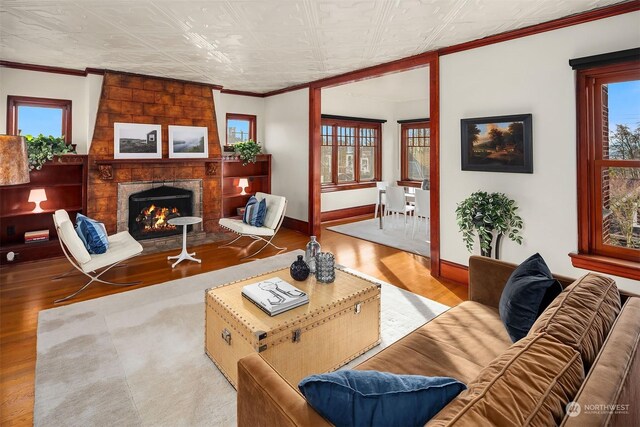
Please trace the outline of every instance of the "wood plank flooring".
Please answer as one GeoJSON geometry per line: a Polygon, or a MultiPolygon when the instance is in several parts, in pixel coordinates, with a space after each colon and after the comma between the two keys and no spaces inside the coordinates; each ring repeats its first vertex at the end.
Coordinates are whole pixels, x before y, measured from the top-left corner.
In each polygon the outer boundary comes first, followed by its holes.
{"type": "MultiPolygon", "coordinates": [[[[51,277],[66,272],[70,266],[65,258],[57,258],[0,269],[0,426],[24,426],[33,424],[34,387],[36,352],[37,317],[39,311],[54,307],[53,301],[71,293],[87,282],[85,276],[75,275],[52,282],[51,277]]],[[[437,281],[430,276],[428,259],[384,246],[353,238],[324,229],[320,242],[323,250],[336,254],[337,262],[426,297],[451,306],[455,305],[467,298],[467,288],[460,285],[437,281]]],[[[166,259],[168,252],[141,256],[130,261],[126,267],[118,268],[106,274],[107,280],[122,281],[144,281],[140,285],[123,288],[95,283],[67,304],[151,285],[227,267],[243,262],[238,259],[248,252],[230,248],[219,248],[214,244],[193,247],[203,264],[184,262],[172,270],[170,262],[166,259]]],[[[276,244],[289,250],[304,249],[309,237],[283,228],[275,240],[276,244]]],[[[260,259],[279,253],[271,247],[259,254],[260,259]]]]}

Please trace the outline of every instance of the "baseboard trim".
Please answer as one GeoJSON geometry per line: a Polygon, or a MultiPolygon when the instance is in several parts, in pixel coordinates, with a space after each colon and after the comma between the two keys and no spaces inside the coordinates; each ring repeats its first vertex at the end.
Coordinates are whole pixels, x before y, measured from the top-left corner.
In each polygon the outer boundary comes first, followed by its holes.
{"type": "Polygon", "coordinates": [[[468,276],[468,267],[460,264],[445,260],[440,259],[440,278],[456,283],[461,284],[468,286],[469,281],[468,276]]]}
{"type": "Polygon", "coordinates": [[[285,216],[282,225],[283,227],[308,235],[309,233],[309,226],[308,222],[289,217],[285,216]]]}
{"type": "Polygon", "coordinates": [[[366,205],[347,208],[323,212],[321,214],[321,222],[326,222],[355,217],[371,214],[373,214],[375,210],[375,204],[369,204],[371,205],[366,205]]]}

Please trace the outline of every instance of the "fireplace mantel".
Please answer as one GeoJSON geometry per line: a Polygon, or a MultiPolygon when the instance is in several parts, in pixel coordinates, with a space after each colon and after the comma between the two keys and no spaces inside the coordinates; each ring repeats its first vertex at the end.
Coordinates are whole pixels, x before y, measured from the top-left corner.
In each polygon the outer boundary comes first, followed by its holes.
{"type": "Polygon", "coordinates": [[[98,167],[99,175],[101,180],[113,180],[113,165],[126,164],[132,165],[139,164],[187,164],[192,163],[200,164],[205,163],[205,173],[209,176],[215,176],[218,170],[219,163],[223,162],[221,156],[216,158],[196,159],[175,158],[149,159],[99,159],[94,161],[94,164],[98,167]]]}

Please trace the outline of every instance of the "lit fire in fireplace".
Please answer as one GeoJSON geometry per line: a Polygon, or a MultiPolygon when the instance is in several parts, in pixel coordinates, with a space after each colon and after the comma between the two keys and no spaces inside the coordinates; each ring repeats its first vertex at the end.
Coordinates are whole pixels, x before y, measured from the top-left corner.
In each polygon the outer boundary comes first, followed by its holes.
{"type": "Polygon", "coordinates": [[[158,207],[153,204],[150,207],[143,209],[136,219],[137,223],[141,223],[144,232],[164,231],[176,229],[176,226],[169,224],[168,220],[181,216],[177,208],[158,207]]]}

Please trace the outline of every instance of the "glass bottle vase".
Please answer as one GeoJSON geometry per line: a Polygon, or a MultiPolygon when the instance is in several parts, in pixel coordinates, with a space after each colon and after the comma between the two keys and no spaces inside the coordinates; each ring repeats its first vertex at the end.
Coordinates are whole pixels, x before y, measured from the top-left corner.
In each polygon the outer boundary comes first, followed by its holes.
{"type": "Polygon", "coordinates": [[[311,275],[316,272],[316,257],[318,253],[320,253],[321,249],[320,245],[317,241],[315,236],[310,236],[311,240],[309,242],[306,246],[305,257],[305,261],[309,267],[311,275]]]}

